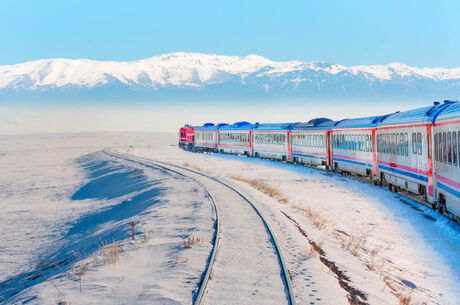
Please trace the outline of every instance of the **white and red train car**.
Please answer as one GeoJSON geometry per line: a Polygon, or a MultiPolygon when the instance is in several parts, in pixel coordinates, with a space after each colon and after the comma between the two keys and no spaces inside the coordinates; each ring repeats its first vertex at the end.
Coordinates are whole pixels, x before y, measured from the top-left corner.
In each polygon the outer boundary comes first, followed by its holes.
{"type": "Polygon", "coordinates": [[[292,152],[291,150],[292,162],[297,163],[318,166],[324,165],[331,166],[331,152],[330,145],[328,141],[330,130],[334,124],[332,120],[325,118],[317,118],[305,123],[299,123],[294,125],[291,132],[292,152]]]}
{"type": "Polygon", "coordinates": [[[433,144],[433,139],[432,132],[434,121],[439,113],[449,105],[445,104],[441,105],[437,102],[435,105],[418,109],[396,113],[383,120],[379,125],[377,130],[378,164],[380,182],[388,184],[390,189],[402,188],[417,194],[421,195],[430,202],[434,202],[434,191],[432,150],[433,144]]]}
{"type": "Polygon", "coordinates": [[[253,154],[252,136],[253,130],[258,124],[252,124],[242,121],[244,122],[237,122],[231,125],[225,125],[221,127],[218,132],[219,136],[218,146],[219,152],[224,153],[237,154],[241,154],[249,156],[252,156],[253,154]]]}
{"type": "Polygon", "coordinates": [[[370,117],[351,119],[346,119],[336,122],[331,130],[332,144],[333,142],[332,154],[333,170],[336,171],[351,173],[369,177],[373,181],[377,176],[376,156],[374,144],[375,133],[379,122],[387,116],[375,116],[370,117]]]}
{"type": "Polygon", "coordinates": [[[291,134],[292,128],[298,123],[276,123],[274,124],[259,124],[253,128],[253,140],[252,138],[253,152],[255,157],[269,158],[284,161],[292,160],[291,145],[291,134]]]}
{"type": "Polygon", "coordinates": [[[460,217],[460,124],[460,103],[451,103],[437,115],[432,131],[432,135],[434,135],[434,145],[433,168],[434,192],[439,209],[446,213],[451,214],[455,217],[460,217]]]}
{"type": "Polygon", "coordinates": [[[195,128],[195,139],[194,150],[204,152],[202,151],[213,152],[218,152],[219,136],[219,129],[224,126],[228,124],[220,123],[216,125],[212,123],[207,123],[201,126],[195,128]]]}

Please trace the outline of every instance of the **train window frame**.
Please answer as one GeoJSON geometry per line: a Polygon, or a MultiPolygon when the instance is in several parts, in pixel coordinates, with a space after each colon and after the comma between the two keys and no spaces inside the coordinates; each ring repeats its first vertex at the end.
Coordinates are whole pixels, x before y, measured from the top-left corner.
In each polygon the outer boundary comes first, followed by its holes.
{"type": "Polygon", "coordinates": [[[370,144],[370,139],[369,135],[367,135],[365,136],[366,140],[366,152],[369,152],[370,151],[369,147],[370,148],[369,142],[370,144]]]}
{"type": "Polygon", "coordinates": [[[458,148],[457,139],[457,133],[458,132],[454,131],[452,133],[452,147],[453,147],[452,151],[452,155],[453,159],[452,162],[454,166],[457,166],[457,146],[458,148]]]}
{"type": "Polygon", "coordinates": [[[434,153],[434,157],[435,161],[438,161],[438,142],[437,133],[435,133],[434,136],[434,146],[435,150],[434,153]]]}
{"type": "Polygon", "coordinates": [[[418,154],[421,155],[422,155],[422,137],[420,132],[418,133],[417,134],[417,142],[418,154]]]}
{"type": "Polygon", "coordinates": [[[447,163],[447,137],[446,132],[443,132],[442,135],[442,139],[443,155],[443,163],[447,163]]]}
{"type": "Polygon", "coordinates": [[[448,131],[447,134],[447,152],[448,164],[452,165],[452,135],[450,131],[448,131]]]}
{"type": "Polygon", "coordinates": [[[442,140],[442,132],[439,132],[438,135],[438,152],[439,156],[438,157],[438,161],[442,163],[443,161],[443,157],[442,140]]]}
{"type": "Polygon", "coordinates": [[[408,142],[408,134],[406,133],[404,133],[405,143],[405,156],[408,156],[409,151],[408,142]]]}
{"type": "Polygon", "coordinates": [[[389,153],[387,151],[387,135],[386,133],[384,134],[383,135],[382,146],[383,144],[382,151],[385,154],[389,153]]]}

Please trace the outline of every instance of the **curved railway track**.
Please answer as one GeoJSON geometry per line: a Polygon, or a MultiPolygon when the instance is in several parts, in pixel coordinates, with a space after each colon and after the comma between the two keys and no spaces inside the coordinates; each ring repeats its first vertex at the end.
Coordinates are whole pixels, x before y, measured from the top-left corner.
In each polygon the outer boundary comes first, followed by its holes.
{"type": "Polygon", "coordinates": [[[197,175],[211,180],[223,186],[232,192],[252,208],[252,209],[261,220],[268,234],[276,254],[281,271],[281,275],[285,290],[288,304],[295,305],[295,300],[292,288],[290,277],[284,261],[283,255],[273,232],[270,226],[264,217],[254,204],[250,200],[237,190],[228,184],[215,177],[210,176],[200,172],[181,166],[166,162],[158,161],[113,151],[111,150],[104,150],[109,155],[146,166],[158,168],[172,172],[195,181],[205,192],[209,197],[213,203],[216,215],[216,231],[213,242],[213,248],[207,263],[206,269],[198,291],[193,302],[194,305],[198,305],[203,303],[205,293],[211,278],[211,275],[220,245],[220,228],[221,224],[218,204],[207,187],[196,178],[184,173],[189,173],[193,175],[197,175]]]}

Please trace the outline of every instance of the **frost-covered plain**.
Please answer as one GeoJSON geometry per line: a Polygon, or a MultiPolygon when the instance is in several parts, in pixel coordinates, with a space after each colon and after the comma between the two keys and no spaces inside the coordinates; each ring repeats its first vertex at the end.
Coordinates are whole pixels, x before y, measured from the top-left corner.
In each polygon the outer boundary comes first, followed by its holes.
{"type": "MultiPolygon", "coordinates": [[[[410,298],[410,304],[459,304],[460,280],[460,230],[457,226],[423,207],[408,201],[404,202],[397,195],[359,181],[299,166],[249,158],[215,154],[195,154],[178,150],[176,134],[120,133],[94,134],[0,136],[0,278],[0,296],[14,303],[51,304],[63,299],[76,304],[130,304],[139,303],[190,304],[209,253],[213,229],[213,216],[210,204],[194,184],[176,177],[109,157],[98,151],[108,148],[131,154],[196,168],[235,185],[259,207],[271,223],[284,254],[292,279],[297,302],[301,304],[347,304],[350,293],[340,285],[337,274],[324,264],[325,259],[333,264],[347,277],[346,284],[363,293],[368,304],[398,304],[402,298],[410,298]],[[106,243],[118,240],[123,249],[116,264],[105,263],[98,238],[106,243]],[[258,181],[277,190],[285,203],[254,188],[248,181],[258,181]],[[190,248],[183,248],[183,239],[189,236],[199,237],[203,241],[190,248]],[[128,221],[134,221],[137,238],[131,241],[128,221]],[[320,255],[311,250],[309,240],[320,246],[324,253],[320,255]],[[85,263],[87,268],[80,283],[76,275],[85,263]],[[308,235],[308,239],[300,233],[299,229],[308,235]],[[65,263],[49,265],[66,259],[65,263]]],[[[222,300],[223,305],[232,300],[222,300]]]]}

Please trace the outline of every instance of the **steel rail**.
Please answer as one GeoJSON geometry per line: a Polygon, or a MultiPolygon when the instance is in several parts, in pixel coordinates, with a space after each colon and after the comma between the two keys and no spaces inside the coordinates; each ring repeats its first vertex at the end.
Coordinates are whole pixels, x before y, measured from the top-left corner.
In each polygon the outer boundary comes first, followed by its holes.
{"type": "MultiPolygon", "coordinates": [[[[174,167],[188,171],[202,176],[215,181],[223,185],[238,194],[242,199],[248,203],[262,220],[264,225],[267,230],[275,248],[279,261],[282,270],[283,278],[287,290],[287,294],[289,301],[289,305],[295,305],[295,299],[292,287],[290,276],[286,266],[282,252],[274,234],[273,231],[265,218],[256,206],[245,196],[240,192],[233,187],[217,178],[205,174],[185,167],[166,162],[159,161],[155,161],[150,159],[125,154],[117,153],[124,156],[128,159],[132,157],[145,162],[151,162],[156,164],[158,163],[174,167]]],[[[197,305],[201,303],[193,303],[197,305]]],[[[202,298],[202,294],[200,297],[202,298]]]]}
{"type": "Polygon", "coordinates": [[[158,164],[157,165],[155,161],[137,157],[135,156],[123,154],[111,151],[105,150],[103,151],[109,155],[146,166],[151,167],[161,168],[192,180],[200,186],[204,191],[212,203],[214,208],[214,211],[216,215],[215,230],[213,241],[213,248],[210,255],[208,259],[206,270],[204,275],[201,281],[199,290],[194,299],[193,304],[195,305],[199,305],[203,299],[204,293],[210,278],[212,270],[220,244],[220,222],[219,211],[218,207],[214,198],[203,184],[197,180],[191,177],[187,176],[182,173],[158,164]]]}

